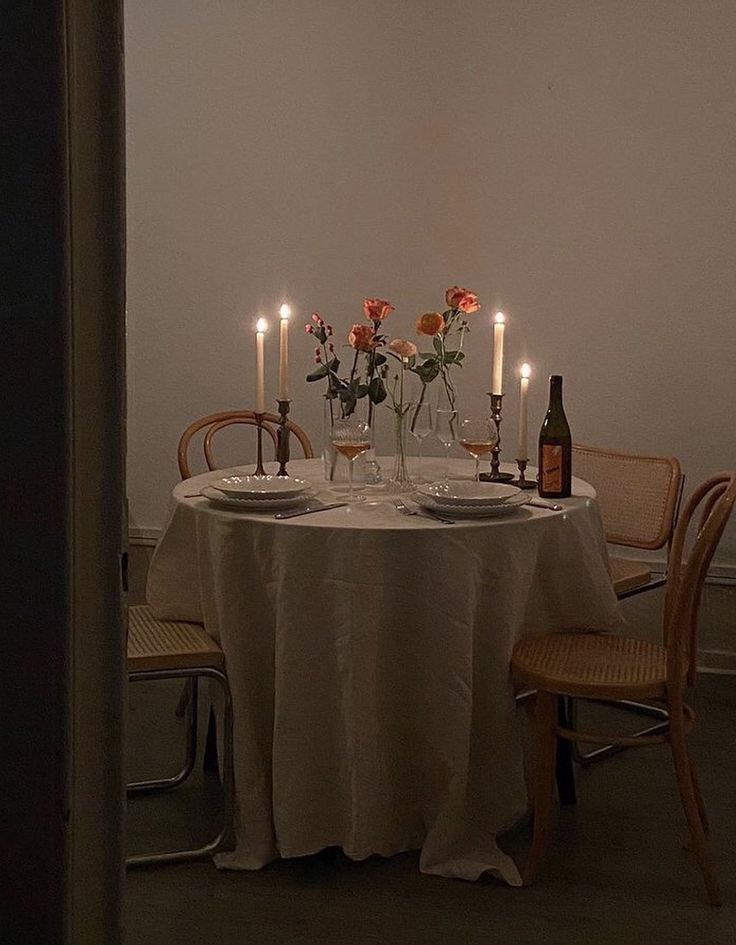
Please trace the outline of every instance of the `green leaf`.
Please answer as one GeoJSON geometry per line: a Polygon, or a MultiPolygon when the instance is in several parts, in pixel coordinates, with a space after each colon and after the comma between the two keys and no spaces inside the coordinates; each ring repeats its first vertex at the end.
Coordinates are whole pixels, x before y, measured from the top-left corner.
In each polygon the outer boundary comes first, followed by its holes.
{"type": "Polygon", "coordinates": [[[383,380],[380,376],[376,376],[372,380],[369,386],[368,395],[372,403],[379,404],[385,400],[387,396],[387,394],[383,380]]]}
{"type": "Polygon", "coordinates": [[[439,375],[440,369],[439,363],[435,360],[429,362],[429,361],[419,365],[415,365],[411,370],[426,384],[431,383],[439,375]]]}
{"type": "Polygon", "coordinates": [[[320,380],[326,377],[328,373],[328,366],[324,364],[321,364],[311,373],[306,377],[306,382],[311,382],[320,380]]]}
{"type": "Polygon", "coordinates": [[[459,350],[454,351],[445,351],[445,364],[460,364],[465,357],[465,353],[459,350]]]}
{"type": "Polygon", "coordinates": [[[359,384],[356,392],[359,399],[364,397],[369,394],[369,386],[365,384],[359,384]]]}
{"type": "Polygon", "coordinates": [[[442,355],[443,348],[443,344],[441,340],[439,335],[435,335],[433,338],[433,345],[435,350],[438,355],[442,355]]]}
{"type": "Polygon", "coordinates": [[[375,366],[379,366],[386,363],[387,359],[386,356],[376,351],[373,356],[373,362],[375,366]]]}

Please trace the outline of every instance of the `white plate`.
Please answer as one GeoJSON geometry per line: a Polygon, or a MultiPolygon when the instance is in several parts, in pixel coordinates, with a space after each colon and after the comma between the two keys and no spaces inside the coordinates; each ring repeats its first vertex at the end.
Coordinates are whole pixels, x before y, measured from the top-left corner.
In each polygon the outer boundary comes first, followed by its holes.
{"type": "Polygon", "coordinates": [[[463,505],[447,503],[438,503],[432,497],[416,493],[414,499],[422,507],[440,514],[445,514],[461,518],[485,518],[504,515],[517,511],[526,503],[527,497],[518,489],[519,495],[510,497],[507,501],[488,505],[463,505]]]}
{"type": "Polygon", "coordinates": [[[418,486],[417,491],[422,495],[431,499],[443,507],[474,506],[485,507],[507,503],[522,492],[518,487],[503,483],[499,483],[467,481],[451,481],[447,483],[435,482],[418,486]]]}
{"type": "Polygon", "coordinates": [[[235,508],[245,511],[251,511],[271,513],[277,511],[281,511],[296,507],[302,504],[310,497],[310,493],[272,498],[256,498],[233,495],[228,495],[212,486],[204,486],[201,491],[201,495],[216,504],[228,508],[235,508]]]}
{"type": "Polygon", "coordinates": [[[219,478],[211,482],[210,486],[229,496],[236,496],[253,500],[274,499],[280,499],[305,493],[311,487],[311,483],[302,479],[291,477],[280,477],[273,475],[260,476],[248,475],[232,475],[219,478]]]}

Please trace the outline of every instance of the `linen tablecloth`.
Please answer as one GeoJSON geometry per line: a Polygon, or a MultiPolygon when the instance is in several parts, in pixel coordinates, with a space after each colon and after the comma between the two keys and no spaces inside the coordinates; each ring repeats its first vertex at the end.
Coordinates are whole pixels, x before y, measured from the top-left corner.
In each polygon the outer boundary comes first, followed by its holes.
{"type": "MultiPolygon", "coordinates": [[[[424,518],[401,516],[391,504],[337,510],[286,520],[217,507],[194,493],[222,472],[191,478],[174,488],[170,517],[149,569],[148,600],[159,618],[201,621],[223,647],[233,698],[237,814],[235,851],[216,857],[219,867],[254,869],[278,857],[301,856],[337,845],[352,859],[419,848],[422,872],[473,880],[488,870],[515,885],[521,884],[517,867],[496,845],[496,837],[524,815],[527,803],[521,743],[509,666],[513,646],[522,635],[564,628],[616,629],[622,620],[608,574],[603,533],[592,487],[577,480],[562,513],[527,507],[505,517],[443,525],[424,518]]],[[[290,473],[321,481],[319,460],[292,461],[290,473]]]]}

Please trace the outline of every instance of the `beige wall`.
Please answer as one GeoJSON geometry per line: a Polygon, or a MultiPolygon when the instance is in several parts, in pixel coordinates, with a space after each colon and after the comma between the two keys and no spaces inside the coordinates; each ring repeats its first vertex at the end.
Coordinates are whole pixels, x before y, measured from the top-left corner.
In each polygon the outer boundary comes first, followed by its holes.
{"type": "MultiPolygon", "coordinates": [[[[129,248],[129,486],[133,527],[158,529],[176,473],[174,454],[178,435],[190,419],[215,409],[252,404],[252,323],[259,310],[272,316],[285,296],[298,312],[293,338],[295,417],[319,440],[319,391],[302,383],[312,349],[300,326],[315,308],[344,328],[359,317],[362,296],[380,294],[396,304],[391,329],[405,335],[418,312],[441,306],[444,286],[457,281],[478,291],[487,307],[474,320],[461,392],[467,408],[481,407],[489,370],[489,311],[499,305],[509,313],[508,364],[527,358],[535,364],[531,428],[541,421],[549,372],[565,374],[568,414],[577,440],[679,455],[691,483],[709,472],[734,464],[736,151],[734,108],[736,4],[721,2],[452,0],[263,0],[130,0],[126,3],[129,248]]],[[[508,374],[507,457],[512,456],[516,400],[508,374]]],[[[736,559],[736,528],[729,528],[725,558],[736,559]]],[[[272,333],[267,360],[273,379],[277,353],[272,333]]]]}

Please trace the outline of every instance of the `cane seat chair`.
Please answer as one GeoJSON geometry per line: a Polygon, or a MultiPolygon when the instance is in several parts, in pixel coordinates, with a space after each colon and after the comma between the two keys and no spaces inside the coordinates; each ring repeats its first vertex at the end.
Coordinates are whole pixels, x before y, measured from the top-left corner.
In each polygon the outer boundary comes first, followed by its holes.
{"type": "MultiPolygon", "coordinates": [[[[659,550],[670,544],[680,501],[683,479],[678,461],[671,457],[640,455],[575,444],[573,448],[573,466],[576,476],[591,484],[596,490],[606,541],[610,544],[632,549],[659,550]]],[[[665,585],[665,576],[653,577],[649,566],[644,562],[617,554],[608,556],[615,593],[621,599],[665,585]]]]}
{"type": "Polygon", "coordinates": [[[197,684],[200,679],[212,679],[219,685],[224,697],[223,720],[223,753],[221,771],[223,790],[223,820],[221,829],[211,841],[199,847],[131,856],[126,861],[128,867],[206,858],[231,847],[233,814],[233,775],[232,704],[223,651],[200,625],[193,623],[157,620],[148,604],[128,608],[127,669],[130,682],[170,679],[186,679],[188,684],[187,698],[179,707],[188,714],[186,759],[180,771],[173,776],[128,783],[128,794],[166,790],[181,784],[191,774],[196,758],[197,730],[197,684]]]}
{"type": "Polygon", "coordinates": [[[736,500],[736,471],[714,475],[697,487],[687,502],[673,535],[663,612],[663,643],[657,644],[611,634],[562,632],[523,638],[512,651],[511,672],[516,682],[536,690],[534,713],[538,744],[532,846],[521,876],[527,885],[532,882],[551,836],[555,759],[558,739],[596,744],[609,743],[631,747],[667,742],[671,749],[678,786],[689,830],[691,845],[703,875],[710,904],[720,905],[720,894],[706,840],[707,818],[686,738],[695,721],[695,713],[685,701],[686,691],[696,683],[697,615],[707,570],[736,500]],[[575,731],[558,723],[558,702],[563,697],[580,697],[590,700],[651,700],[667,707],[668,731],[646,736],[612,736],[608,733],[575,731]],[[688,529],[700,513],[697,532],[686,560],[685,551],[688,529]]]}
{"type": "MultiPolygon", "coordinates": [[[[213,453],[213,438],[221,429],[234,425],[258,426],[258,421],[255,412],[246,410],[218,412],[201,418],[191,423],[182,434],[178,446],[177,455],[179,468],[182,479],[188,479],[192,475],[189,459],[189,447],[194,436],[204,430],[203,444],[204,457],[209,471],[221,468],[217,463],[213,453]]],[[[300,444],[305,458],[314,458],[314,453],[310,440],[305,431],[290,419],[285,425],[300,444]]],[[[272,441],[275,449],[277,448],[277,431],[280,420],[276,414],[264,413],[262,420],[263,429],[272,441]]]]}

